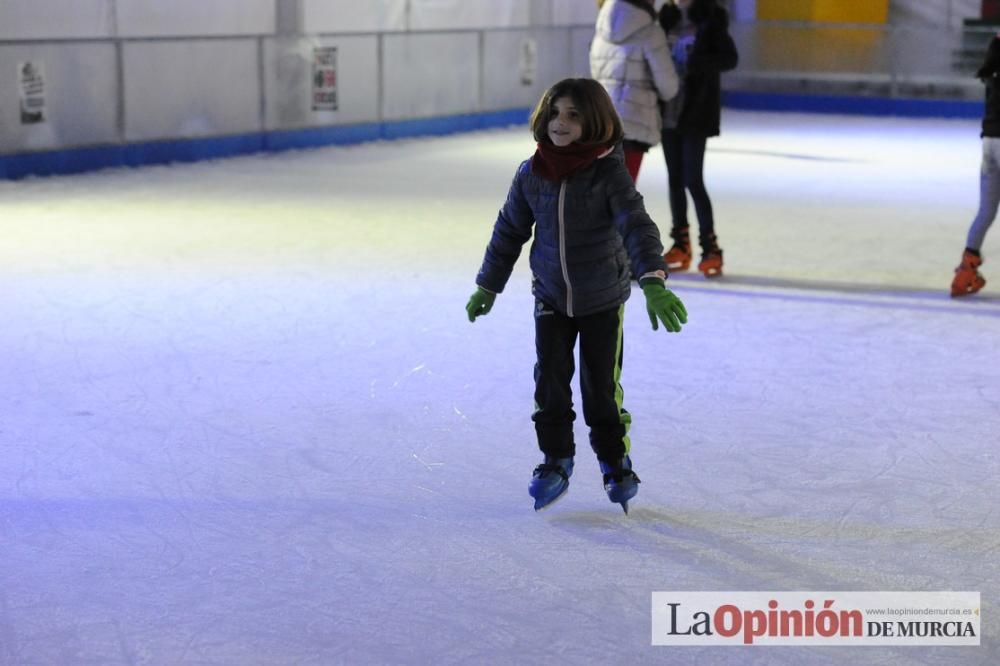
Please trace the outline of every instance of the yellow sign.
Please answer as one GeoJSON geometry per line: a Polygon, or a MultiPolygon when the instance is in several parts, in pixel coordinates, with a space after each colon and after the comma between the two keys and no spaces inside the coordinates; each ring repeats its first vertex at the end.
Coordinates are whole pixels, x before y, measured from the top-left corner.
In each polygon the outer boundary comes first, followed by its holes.
{"type": "Polygon", "coordinates": [[[846,2],[842,0],[757,0],[757,18],[761,20],[774,20],[839,23],[885,23],[888,18],[889,0],[866,0],[858,2],[846,2]]]}

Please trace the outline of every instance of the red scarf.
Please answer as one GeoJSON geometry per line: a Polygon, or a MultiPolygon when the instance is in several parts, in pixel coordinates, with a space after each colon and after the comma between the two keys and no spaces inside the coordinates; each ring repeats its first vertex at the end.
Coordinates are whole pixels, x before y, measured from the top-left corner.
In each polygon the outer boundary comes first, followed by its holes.
{"type": "Polygon", "coordinates": [[[559,147],[547,141],[538,142],[536,152],[532,159],[531,167],[533,172],[539,176],[548,180],[559,182],[587,167],[603,154],[609,151],[610,147],[602,144],[597,145],[574,143],[564,147],[559,147]]]}

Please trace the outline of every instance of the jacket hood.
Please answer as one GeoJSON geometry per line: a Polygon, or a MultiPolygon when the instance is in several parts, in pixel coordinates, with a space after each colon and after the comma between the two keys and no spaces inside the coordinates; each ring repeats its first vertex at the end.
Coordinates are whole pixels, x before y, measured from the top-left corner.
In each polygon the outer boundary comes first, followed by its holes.
{"type": "Polygon", "coordinates": [[[616,44],[620,44],[629,40],[636,33],[654,23],[655,17],[653,10],[632,3],[627,0],[610,0],[604,4],[599,13],[595,28],[597,34],[607,41],[616,44]]]}

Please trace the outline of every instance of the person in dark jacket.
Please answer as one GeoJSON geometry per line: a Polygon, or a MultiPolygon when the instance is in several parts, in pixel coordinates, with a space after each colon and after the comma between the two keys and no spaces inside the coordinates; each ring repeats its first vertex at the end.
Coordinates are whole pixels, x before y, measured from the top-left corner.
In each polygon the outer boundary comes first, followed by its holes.
{"type": "Polygon", "coordinates": [[[707,139],[720,134],[721,104],[720,73],[735,68],[738,62],[738,53],[728,30],[729,14],[713,0],[669,0],[659,11],[659,21],[667,36],[681,83],[679,93],[663,106],[662,145],[668,172],[673,244],[665,257],[670,270],[685,270],[690,266],[692,255],[687,212],[687,190],[691,194],[698,220],[702,258],[697,268],[708,277],[722,275],[722,251],[717,242],[712,204],[704,183],[703,170],[707,139]]]}
{"type": "Polygon", "coordinates": [[[597,80],[576,78],[560,81],[543,94],[531,117],[531,128],[538,147],[533,157],[520,165],[498,216],[476,280],[477,287],[466,307],[470,322],[488,313],[507,283],[524,244],[534,236],[530,251],[536,344],[534,425],[544,462],[535,469],[529,490],[538,511],[559,498],[568,488],[575,453],[571,381],[574,371],[573,349],[579,336],[582,403],[591,446],[598,458],[609,498],[627,510],[627,501],[636,494],[638,479],[632,471],[628,433],[631,417],[622,406],[620,380],[624,304],[631,292],[631,275],[638,276],[654,331],[661,321],[669,332],[676,332],[688,319],[682,302],[665,287],[666,272],[658,229],[647,213],[625,165],[622,147],[623,128],[609,95],[597,80]]]}
{"type": "Polygon", "coordinates": [[[975,75],[985,84],[985,100],[981,134],[982,144],[979,208],[967,234],[966,246],[960,264],[956,269],[951,288],[952,298],[977,293],[987,283],[978,270],[982,263],[981,248],[988,230],[996,217],[1000,201],[1000,80],[1000,32],[991,39],[982,65],[975,75]]]}

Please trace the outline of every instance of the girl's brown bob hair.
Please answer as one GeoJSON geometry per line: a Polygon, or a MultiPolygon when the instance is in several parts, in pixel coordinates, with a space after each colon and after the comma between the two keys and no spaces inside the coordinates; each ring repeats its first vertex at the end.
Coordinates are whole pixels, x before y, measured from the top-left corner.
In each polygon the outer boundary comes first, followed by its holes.
{"type": "Polygon", "coordinates": [[[531,114],[530,123],[532,134],[537,142],[550,142],[548,135],[548,125],[556,100],[565,97],[570,98],[581,117],[582,131],[579,143],[613,145],[625,138],[621,121],[608,94],[602,85],[595,80],[586,78],[570,78],[557,82],[546,91],[531,114]]]}

